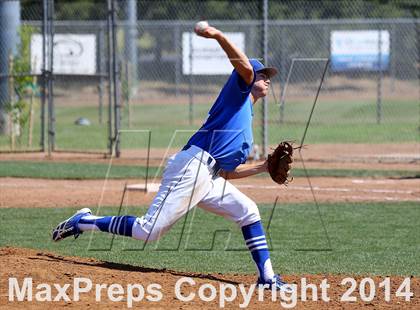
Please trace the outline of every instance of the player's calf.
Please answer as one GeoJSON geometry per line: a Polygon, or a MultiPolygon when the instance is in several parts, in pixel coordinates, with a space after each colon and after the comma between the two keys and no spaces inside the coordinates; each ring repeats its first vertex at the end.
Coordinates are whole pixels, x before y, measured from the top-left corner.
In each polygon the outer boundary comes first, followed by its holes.
{"type": "Polygon", "coordinates": [[[148,241],[154,241],[158,239],[162,233],[163,229],[159,229],[159,227],[154,227],[153,223],[148,222],[144,224],[144,217],[140,218],[133,216],[126,215],[122,216],[95,216],[91,214],[91,209],[85,208],[78,211],[71,217],[57,225],[52,234],[52,239],[55,241],[59,241],[70,236],[74,236],[76,238],[85,231],[100,231],[134,238],[139,240],[148,241]]]}

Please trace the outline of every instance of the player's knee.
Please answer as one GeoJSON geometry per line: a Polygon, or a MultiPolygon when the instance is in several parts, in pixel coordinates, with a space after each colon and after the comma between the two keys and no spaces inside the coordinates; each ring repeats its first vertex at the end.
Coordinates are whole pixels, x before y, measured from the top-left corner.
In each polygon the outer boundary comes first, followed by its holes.
{"type": "Polygon", "coordinates": [[[252,203],[248,204],[245,214],[237,221],[237,224],[241,227],[252,224],[256,222],[261,220],[261,218],[258,207],[253,201],[252,203]]]}

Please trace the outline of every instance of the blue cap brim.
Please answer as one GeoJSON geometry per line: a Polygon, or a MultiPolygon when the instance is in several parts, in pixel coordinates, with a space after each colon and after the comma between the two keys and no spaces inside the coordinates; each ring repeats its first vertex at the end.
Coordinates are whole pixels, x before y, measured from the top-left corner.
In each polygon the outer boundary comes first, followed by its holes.
{"type": "Polygon", "coordinates": [[[278,70],[276,68],[272,67],[265,67],[261,69],[256,71],[257,73],[260,72],[264,73],[265,74],[270,78],[274,76],[278,73],[278,70]]]}

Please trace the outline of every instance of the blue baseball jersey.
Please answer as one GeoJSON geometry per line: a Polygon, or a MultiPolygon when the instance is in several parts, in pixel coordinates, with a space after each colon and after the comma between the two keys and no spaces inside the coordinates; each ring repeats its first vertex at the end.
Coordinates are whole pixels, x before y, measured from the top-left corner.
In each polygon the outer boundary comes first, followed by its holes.
{"type": "Polygon", "coordinates": [[[221,169],[228,171],[234,171],[238,165],[245,163],[252,147],[253,143],[252,123],[253,113],[253,105],[250,96],[251,89],[255,81],[256,75],[254,71],[254,81],[248,86],[239,75],[235,69],[229,78],[209,112],[207,119],[200,129],[191,137],[187,144],[197,146],[210,153],[217,162],[221,169]]]}

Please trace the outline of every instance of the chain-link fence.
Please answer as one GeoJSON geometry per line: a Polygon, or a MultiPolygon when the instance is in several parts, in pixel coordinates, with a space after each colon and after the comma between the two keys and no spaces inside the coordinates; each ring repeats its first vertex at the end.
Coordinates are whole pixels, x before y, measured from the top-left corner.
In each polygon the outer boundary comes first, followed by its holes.
{"type": "Polygon", "coordinates": [[[0,143],[0,150],[22,151],[37,150],[45,151],[84,150],[107,151],[108,135],[107,126],[110,122],[106,110],[109,105],[109,82],[107,65],[109,56],[107,40],[109,31],[107,25],[107,3],[96,4],[95,11],[89,14],[89,20],[82,20],[83,4],[47,0],[49,1],[5,1],[0,4],[2,14],[14,17],[18,24],[13,28],[8,21],[1,25],[0,30],[5,35],[0,44],[1,59],[7,61],[2,67],[2,83],[4,87],[0,113],[4,116],[1,128],[0,143]],[[6,42],[14,37],[18,38],[13,50],[6,42]],[[85,125],[90,124],[89,128],[76,124],[85,125]],[[95,141],[93,149],[91,141],[95,141]]]}
{"type": "MultiPolygon", "coordinates": [[[[263,123],[267,124],[269,145],[284,139],[301,140],[326,61],[331,61],[307,137],[307,143],[368,143],[409,142],[418,141],[419,110],[418,49],[418,21],[410,10],[364,2],[333,1],[329,2],[269,1],[269,19],[267,23],[267,63],[279,68],[280,75],[273,79],[271,93],[268,99],[268,111],[264,113],[262,104],[255,105],[254,128],[255,143],[262,145],[264,141],[263,123]],[[362,60],[350,59],[349,66],[355,63],[355,67],[340,68],[332,49],[341,36],[357,36],[373,41],[369,55],[360,55],[362,60]],[[377,70],[378,56],[385,64],[377,70]],[[377,51],[375,44],[381,44],[377,51]]],[[[245,39],[244,49],[249,57],[264,59],[264,40],[263,1],[246,1],[238,9],[233,1],[225,10],[238,10],[238,16],[224,15],[217,11],[211,14],[207,4],[189,2],[183,6],[175,6],[154,17],[146,3],[140,7],[136,33],[139,39],[137,73],[138,82],[130,98],[136,117],[132,126],[137,127],[145,123],[157,133],[162,148],[170,142],[175,129],[197,128],[202,122],[228,76],[218,74],[211,68],[206,68],[207,74],[200,71],[200,46],[185,41],[196,21],[201,18],[208,19],[211,24],[227,33],[242,34],[245,39]],[[190,57],[197,57],[196,68],[188,67],[190,57]]],[[[178,132],[178,146],[183,144],[190,133],[185,133],[182,138],[178,132]]],[[[125,11],[121,10],[120,23],[127,23],[125,11]]],[[[129,59],[123,50],[122,59],[129,59]]],[[[119,2],[122,8],[128,2],[119,2]]]]}
{"type": "Polygon", "coordinates": [[[419,109],[419,89],[417,61],[418,51],[416,44],[416,24],[414,20],[400,19],[375,19],[347,20],[289,21],[273,21],[270,25],[270,63],[280,68],[279,84],[275,83],[274,90],[278,95],[277,99],[273,97],[273,101],[279,103],[279,112],[274,107],[269,119],[273,136],[279,132],[276,138],[285,137],[295,139],[301,139],[326,60],[331,60],[315,112],[308,138],[310,142],[335,143],[377,143],[413,141],[418,140],[419,109]],[[356,41],[347,44],[364,44],[360,40],[371,40],[375,44],[382,44],[383,55],[374,51],[373,55],[361,55],[354,51],[353,55],[336,55],[332,49],[332,45],[345,44],[346,35],[356,41]],[[376,68],[381,62],[385,62],[380,69],[376,68]]]}
{"type": "MultiPolygon", "coordinates": [[[[60,56],[54,55],[51,101],[53,109],[48,113],[51,124],[42,126],[39,108],[35,108],[34,125],[22,121],[22,129],[13,145],[9,133],[0,137],[0,149],[31,149],[27,135],[32,132],[32,149],[41,139],[41,132],[49,127],[48,136],[54,139],[54,150],[106,151],[110,147],[118,129],[152,130],[151,146],[159,148],[183,146],[190,134],[200,126],[228,76],[229,68],[217,52],[201,62],[206,48],[191,35],[195,22],[204,19],[231,36],[251,58],[266,59],[267,64],[279,68],[279,75],[273,78],[265,112],[262,104],[256,104],[254,112],[254,141],[261,146],[266,138],[270,145],[282,139],[301,140],[322,74],[328,58],[330,63],[307,136],[306,143],[417,143],[419,139],[419,76],[420,34],[418,13],[411,7],[393,3],[381,4],[364,1],[205,1],[145,1],[61,2],[48,0],[53,10],[52,32],[54,36],[54,48],[60,56]],[[83,49],[85,58],[76,59],[77,48],[83,49]],[[264,4],[267,8],[268,19],[264,20],[264,4]],[[64,51],[60,53],[60,43],[64,51]]],[[[23,2],[21,6],[20,42],[42,40],[44,7],[42,2],[23,2]],[[23,36],[22,29],[28,29],[27,37],[23,36]]],[[[35,90],[32,95],[34,102],[40,101],[43,88],[38,86],[40,79],[48,77],[42,71],[10,69],[10,62],[6,71],[2,66],[2,82],[10,80],[11,73],[24,74],[28,80],[27,84],[35,90]],[[34,80],[33,73],[39,74],[38,81],[34,80]]],[[[147,131],[143,131],[145,136],[126,135],[121,137],[121,148],[146,148],[148,141],[147,131]]],[[[32,67],[40,67],[39,60],[29,56],[28,49],[15,59],[25,57],[32,67]]],[[[0,52],[5,53],[5,47],[0,43],[0,52]]],[[[19,116],[28,114],[24,108],[19,116]]],[[[20,87],[14,87],[15,93],[20,92],[20,87]]]]}
{"type": "Polygon", "coordinates": [[[54,57],[54,99],[56,128],[55,133],[56,138],[54,148],[56,150],[85,150],[106,152],[109,145],[111,120],[112,115],[108,112],[111,107],[109,88],[111,82],[109,78],[109,38],[111,31],[108,26],[108,5],[106,1],[95,3],[95,8],[88,8],[81,2],[55,1],[54,6],[54,40],[55,44],[54,57]]]}

